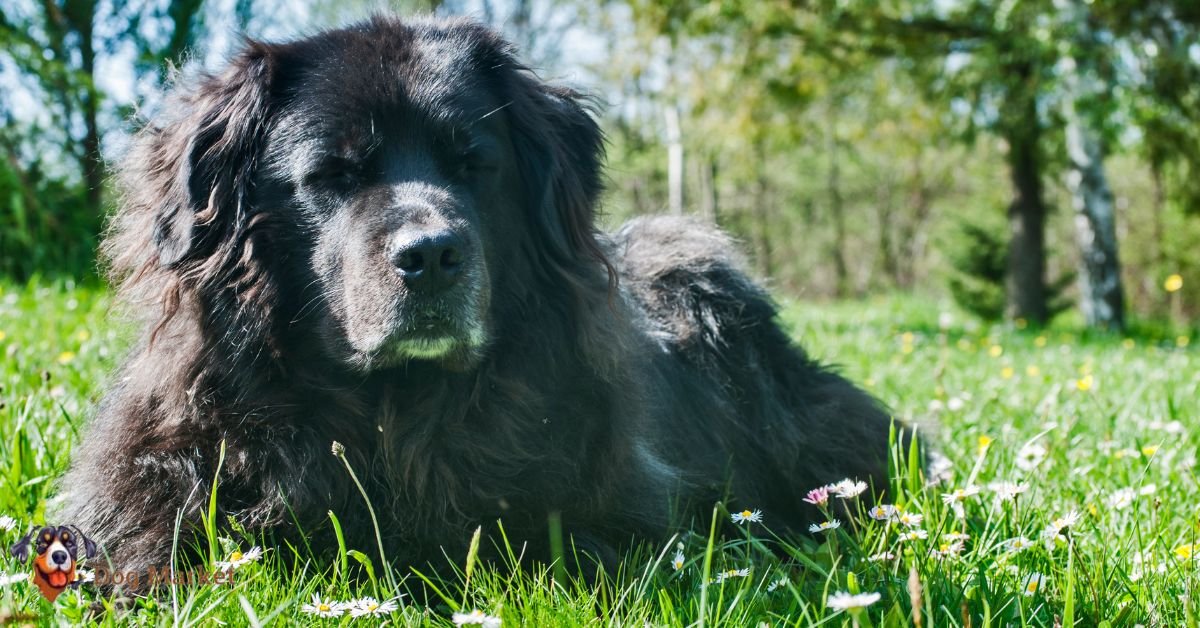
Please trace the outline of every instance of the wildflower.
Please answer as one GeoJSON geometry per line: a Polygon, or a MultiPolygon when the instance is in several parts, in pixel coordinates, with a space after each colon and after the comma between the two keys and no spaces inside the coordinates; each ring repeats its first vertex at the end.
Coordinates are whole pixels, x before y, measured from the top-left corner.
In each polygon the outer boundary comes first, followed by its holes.
{"type": "Polygon", "coordinates": [[[1003,353],[1003,347],[999,345],[993,345],[989,347],[988,353],[990,357],[996,358],[1000,357],[1003,353]]]}
{"type": "Polygon", "coordinates": [[[773,592],[779,588],[788,586],[790,583],[789,577],[783,576],[769,583],[766,589],[767,592],[773,592]]]}
{"type": "Polygon", "coordinates": [[[1108,507],[1114,510],[1123,510],[1133,504],[1133,499],[1137,496],[1137,492],[1131,488],[1118,489],[1108,496],[1108,507]]]}
{"type": "Polygon", "coordinates": [[[949,493],[942,494],[942,501],[948,505],[964,502],[969,498],[979,493],[981,489],[977,486],[971,485],[961,489],[956,489],[949,493]]]}
{"type": "Polygon", "coordinates": [[[477,609],[467,613],[454,613],[452,616],[453,623],[458,626],[469,625],[479,625],[485,628],[498,628],[502,625],[499,617],[488,615],[477,609]]]}
{"type": "Polygon", "coordinates": [[[956,396],[951,398],[947,401],[947,409],[956,412],[962,410],[965,406],[965,401],[961,398],[956,396]]]}
{"type": "Polygon", "coordinates": [[[1189,560],[1193,558],[1193,556],[1200,555],[1200,546],[1193,544],[1186,544],[1174,548],[1173,552],[1179,560],[1189,560]]]}
{"type": "Polygon", "coordinates": [[[839,520],[835,519],[817,524],[812,524],[809,528],[810,532],[815,533],[828,531],[828,530],[840,528],[841,524],[839,520]]]}
{"type": "Polygon", "coordinates": [[[1080,513],[1076,511],[1071,511],[1066,515],[1056,518],[1047,526],[1046,530],[1047,536],[1055,536],[1067,529],[1076,525],[1079,521],[1081,517],[1080,513]]]}
{"type": "Polygon", "coordinates": [[[848,478],[829,486],[830,491],[839,498],[846,499],[850,499],[858,496],[867,490],[867,486],[866,482],[860,481],[854,481],[848,478]]]}
{"type": "Polygon", "coordinates": [[[1141,454],[1146,457],[1151,457],[1155,455],[1159,449],[1159,445],[1146,445],[1141,448],[1141,454]]]}
{"type": "Polygon", "coordinates": [[[61,352],[57,358],[57,363],[64,365],[68,364],[75,360],[76,356],[76,353],[69,351],[61,352]]]}
{"type": "Polygon", "coordinates": [[[1044,586],[1045,580],[1045,576],[1039,573],[1035,572],[1025,578],[1022,588],[1024,596],[1034,596],[1044,586]]]}
{"type": "Polygon", "coordinates": [[[671,563],[672,567],[675,571],[679,571],[683,566],[685,562],[685,557],[682,551],[677,551],[673,558],[671,563]]]}
{"type": "Polygon", "coordinates": [[[919,528],[914,528],[899,534],[899,540],[903,542],[906,541],[923,540],[928,538],[928,532],[919,528]]]}
{"type": "Polygon", "coordinates": [[[17,572],[19,573],[5,574],[0,574],[0,587],[7,587],[20,582],[30,582],[32,574],[28,572],[17,572]]]}
{"type": "Polygon", "coordinates": [[[1030,377],[1036,377],[1040,374],[1040,370],[1038,366],[1034,365],[1028,365],[1025,369],[1026,375],[1030,377]]]}
{"type": "Polygon", "coordinates": [[[1007,540],[1001,543],[1000,547],[1005,551],[1011,553],[1018,553],[1030,548],[1034,545],[1029,539],[1023,536],[1019,536],[1007,540]]]}
{"type": "Polygon", "coordinates": [[[344,456],[345,452],[345,446],[338,441],[334,440],[331,445],[331,453],[336,457],[340,457],[344,456]]]}
{"type": "Polygon", "coordinates": [[[900,523],[910,527],[917,527],[923,522],[923,515],[915,513],[904,512],[899,515],[897,519],[900,523]]]}
{"type": "Polygon", "coordinates": [[[318,594],[314,593],[312,597],[312,602],[301,606],[301,612],[322,617],[338,617],[345,613],[345,604],[329,600],[322,600],[318,594]]]}
{"type": "Polygon", "coordinates": [[[1076,380],[1075,384],[1077,389],[1082,392],[1088,392],[1094,387],[1095,381],[1093,374],[1088,374],[1076,380]]]}
{"type": "Polygon", "coordinates": [[[942,542],[937,549],[931,551],[932,556],[939,559],[953,558],[959,556],[965,548],[965,544],[962,540],[951,542],[942,542]]]}
{"type": "Polygon", "coordinates": [[[802,500],[806,502],[818,506],[823,506],[828,503],[829,495],[829,486],[824,486],[810,490],[802,500]]]}
{"type": "Polygon", "coordinates": [[[998,501],[1009,501],[1026,492],[1029,487],[1022,483],[1002,481],[989,484],[988,488],[995,493],[995,496],[998,501]]]}
{"type": "Polygon", "coordinates": [[[1036,443],[1029,443],[1022,447],[1017,453],[1016,464],[1019,469],[1023,471],[1031,471],[1037,468],[1046,459],[1047,451],[1045,447],[1036,443]]]}
{"type": "Polygon", "coordinates": [[[0,517],[0,530],[5,532],[10,531],[16,527],[17,523],[15,519],[9,516],[5,515],[0,517]]]}
{"type": "Polygon", "coordinates": [[[891,552],[883,551],[872,555],[868,557],[868,561],[872,562],[876,562],[887,561],[895,559],[895,554],[891,552]]]}
{"type": "Polygon", "coordinates": [[[731,569],[718,573],[712,582],[718,584],[733,578],[742,578],[749,577],[750,573],[750,568],[744,568],[740,569],[731,569]]]}
{"type": "Polygon", "coordinates": [[[994,439],[989,436],[985,435],[980,435],[977,440],[978,448],[981,454],[987,450],[994,441],[994,439]]]}
{"type": "Polygon", "coordinates": [[[1168,276],[1164,282],[1164,290],[1169,293],[1173,293],[1179,291],[1183,286],[1183,277],[1177,273],[1168,276]]]}
{"type": "Polygon", "coordinates": [[[828,596],[827,605],[830,609],[837,611],[841,611],[861,609],[873,604],[881,599],[881,594],[876,593],[853,594],[846,592],[838,592],[828,596]]]}
{"type": "Polygon", "coordinates": [[[389,600],[381,602],[372,597],[365,597],[350,602],[345,605],[352,617],[360,617],[374,615],[378,616],[390,614],[398,609],[398,605],[396,600],[389,600]]]}
{"type": "Polygon", "coordinates": [[[868,515],[873,519],[880,521],[885,521],[894,519],[899,511],[895,506],[886,504],[879,504],[868,510],[868,515]]]}
{"type": "Polygon", "coordinates": [[[75,582],[88,583],[94,582],[95,578],[95,573],[91,570],[83,568],[77,568],[75,582]]]}
{"type": "Polygon", "coordinates": [[[943,535],[943,540],[953,543],[956,542],[962,542],[967,540],[971,537],[968,534],[959,532],[951,532],[943,535]]]}
{"type": "Polygon", "coordinates": [[[240,550],[233,550],[226,561],[217,561],[214,566],[221,571],[226,571],[239,568],[252,562],[260,560],[263,555],[263,551],[261,547],[255,546],[243,554],[240,550]]]}
{"type": "Polygon", "coordinates": [[[1015,374],[1015,370],[1011,367],[1003,367],[1001,371],[1001,377],[1004,379],[1012,379],[1015,374]]]}
{"type": "Polygon", "coordinates": [[[760,522],[762,519],[762,514],[761,510],[753,510],[755,511],[745,510],[739,513],[735,513],[731,515],[732,522],[739,524],[742,524],[746,522],[760,522]]]}
{"type": "Polygon", "coordinates": [[[1157,484],[1151,483],[1146,485],[1139,489],[1138,494],[1144,496],[1148,496],[1154,494],[1157,490],[1157,484]]]}

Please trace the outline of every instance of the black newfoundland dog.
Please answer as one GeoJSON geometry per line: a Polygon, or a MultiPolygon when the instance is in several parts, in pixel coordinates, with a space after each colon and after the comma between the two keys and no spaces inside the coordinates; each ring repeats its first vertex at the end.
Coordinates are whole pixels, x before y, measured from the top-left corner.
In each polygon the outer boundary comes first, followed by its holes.
{"type": "Polygon", "coordinates": [[[890,418],[875,400],[806,356],[779,327],[771,298],[748,278],[728,237],[682,218],[641,218],[606,236],[593,224],[602,180],[603,137],[579,93],[541,82],[517,61],[510,46],[493,32],[472,22],[377,19],[287,43],[249,42],[223,72],[182,81],[169,96],[162,116],[138,133],[121,170],[124,199],[105,246],[130,310],[144,317],[140,341],[120,370],[63,481],[56,516],[92,535],[119,571],[169,565],[178,520],[186,550],[218,477],[218,518],[283,542],[320,544],[331,510],[340,517],[354,547],[374,548],[373,531],[363,500],[330,445],[340,441],[375,505],[389,557],[410,565],[461,557],[476,525],[503,532],[531,560],[549,559],[548,518],[556,519],[579,551],[609,562],[634,539],[659,542],[722,499],[734,510],[761,509],[773,531],[798,531],[819,514],[801,499],[810,488],[851,477],[886,488],[890,418]]]}

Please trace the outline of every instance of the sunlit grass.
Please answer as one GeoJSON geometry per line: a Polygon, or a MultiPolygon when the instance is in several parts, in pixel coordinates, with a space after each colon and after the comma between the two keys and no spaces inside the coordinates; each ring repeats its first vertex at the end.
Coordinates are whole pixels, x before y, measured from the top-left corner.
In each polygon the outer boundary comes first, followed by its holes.
{"type": "MultiPolygon", "coordinates": [[[[814,493],[837,524],[804,539],[777,539],[771,513],[713,511],[713,522],[738,516],[740,537],[713,538],[710,525],[632,551],[617,574],[596,586],[450,556],[459,578],[440,583],[428,606],[415,600],[420,576],[397,571],[394,590],[384,567],[370,564],[371,547],[346,547],[330,561],[314,562],[300,549],[266,546],[262,556],[252,554],[258,538],[208,539],[209,561],[237,562],[233,586],[173,586],[154,598],[132,601],[137,621],[148,624],[311,622],[450,626],[453,618],[500,617],[505,625],[732,625],[907,625],[917,618],[926,626],[1035,625],[1189,625],[1199,613],[1194,595],[1200,574],[1200,492],[1196,472],[1200,360],[1194,331],[1144,325],[1128,336],[1084,334],[1069,320],[1049,330],[985,325],[932,301],[895,298],[842,304],[794,304],[787,307],[786,322],[811,354],[832,362],[883,400],[951,461],[940,482],[897,455],[888,506],[872,513],[856,498],[835,489],[814,493]],[[381,603],[399,599],[391,613],[359,618],[332,606],[369,596],[381,603]],[[323,604],[336,616],[321,618],[305,612],[323,604]]],[[[5,546],[43,519],[46,498],[128,338],[108,317],[109,296],[88,288],[2,285],[0,294],[0,514],[15,517],[17,526],[0,534],[5,546]]],[[[49,605],[27,581],[0,587],[0,615],[47,623],[79,621],[97,596],[88,584],[49,605]]],[[[8,575],[26,570],[6,555],[0,563],[8,575]]],[[[118,624],[122,611],[113,610],[103,620],[118,624]]]]}

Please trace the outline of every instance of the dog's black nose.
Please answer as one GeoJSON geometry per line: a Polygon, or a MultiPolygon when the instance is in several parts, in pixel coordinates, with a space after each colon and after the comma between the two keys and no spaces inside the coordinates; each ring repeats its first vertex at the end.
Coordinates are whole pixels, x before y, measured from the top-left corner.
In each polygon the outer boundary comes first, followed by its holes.
{"type": "Polygon", "coordinates": [[[393,237],[389,252],[389,259],[409,289],[420,292],[433,293],[447,289],[455,283],[461,275],[464,264],[464,240],[450,229],[412,232],[402,231],[393,237]]]}
{"type": "Polygon", "coordinates": [[[67,552],[62,550],[57,550],[51,553],[51,560],[54,564],[59,565],[64,565],[69,562],[70,558],[67,552]]]}

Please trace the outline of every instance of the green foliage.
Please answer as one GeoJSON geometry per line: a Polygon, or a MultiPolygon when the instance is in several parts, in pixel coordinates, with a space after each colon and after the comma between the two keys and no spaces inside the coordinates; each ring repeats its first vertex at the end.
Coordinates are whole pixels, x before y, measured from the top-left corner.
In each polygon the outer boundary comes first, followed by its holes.
{"type": "Polygon", "coordinates": [[[958,233],[950,242],[949,260],[950,270],[948,281],[950,292],[958,306],[987,321],[997,321],[1003,318],[1005,303],[1005,282],[1008,260],[1008,244],[1001,231],[963,222],[958,233]]]}

